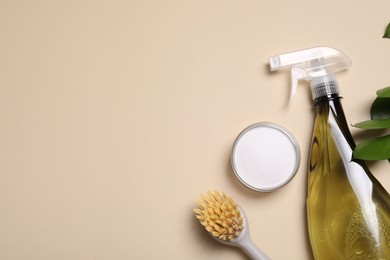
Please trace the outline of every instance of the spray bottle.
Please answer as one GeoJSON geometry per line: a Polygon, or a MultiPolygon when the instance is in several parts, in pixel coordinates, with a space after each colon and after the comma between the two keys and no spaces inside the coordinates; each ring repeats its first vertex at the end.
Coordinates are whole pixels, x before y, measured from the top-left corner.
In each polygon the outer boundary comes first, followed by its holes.
{"type": "Polygon", "coordinates": [[[355,143],[349,130],[340,99],[339,88],[334,73],[347,69],[351,64],[350,59],[343,53],[335,49],[327,47],[317,47],[270,57],[270,67],[272,71],[286,69],[291,70],[291,97],[295,92],[299,80],[304,80],[310,82],[316,115],[311,143],[308,176],[307,218],[310,241],[315,259],[319,260],[340,259],[390,259],[390,196],[376,178],[372,175],[363,161],[351,158],[355,143]]]}

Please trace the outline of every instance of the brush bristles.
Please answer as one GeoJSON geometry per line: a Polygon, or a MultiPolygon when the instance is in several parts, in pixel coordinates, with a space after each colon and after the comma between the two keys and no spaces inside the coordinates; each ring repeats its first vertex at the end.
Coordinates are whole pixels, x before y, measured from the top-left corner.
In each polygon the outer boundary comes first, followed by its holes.
{"type": "Polygon", "coordinates": [[[196,215],[196,217],[209,233],[211,233],[213,236],[225,241],[228,240],[232,241],[239,236],[241,232],[244,228],[243,224],[243,220],[240,211],[236,202],[229,196],[224,193],[221,194],[216,191],[212,192],[208,192],[207,196],[201,195],[202,199],[197,201],[198,207],[193,210],[196,215]]]}

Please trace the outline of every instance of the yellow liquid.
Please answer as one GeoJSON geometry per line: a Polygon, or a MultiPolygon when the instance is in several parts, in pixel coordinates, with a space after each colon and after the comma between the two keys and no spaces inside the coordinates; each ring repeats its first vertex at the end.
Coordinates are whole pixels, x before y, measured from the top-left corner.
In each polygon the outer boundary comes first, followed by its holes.
{"type": "Polygon", "coordinates": [[[388,193],[367,169],[362,162],[351,161],[352,149],[355,146],[347,126],[339,98],[316,104],[317,111],[312,140],[308,179],[307,213],[309,234],[314,256],[318,260],[349,259],[390,259],[390,198],[388,193]]]}

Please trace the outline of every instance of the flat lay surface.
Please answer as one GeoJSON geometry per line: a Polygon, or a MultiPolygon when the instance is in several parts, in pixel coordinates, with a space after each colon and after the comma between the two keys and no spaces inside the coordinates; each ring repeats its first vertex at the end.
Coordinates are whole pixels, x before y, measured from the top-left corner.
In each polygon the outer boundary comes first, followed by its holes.
{"type": "MultiPolygon", "coordinates": [[[[0,249],[0,259],[227,259],[249,259],[239,249],[218,243],[202,227],[192,211],[201,195],[212,189],[227,193],[243,208],[248,219],[252,240],[272,259],[313,259],[306,229],[306,173],[314,114],[309,86],[300,83],[293,100],[289,105],[290,77],[289,71],[273,73],[269,72],[268,59],[273,55],[316,46],[330,46],[345,52],[352,60],[352,68],[338,74],[344,111],[350,125],[370,118],[369,110],[377,89],[390,85],[389,67],[390,39],[381,39],[389,20],[390,1],[384,0],[372,2],[328,0],[320,5],[307,0],[287,1],[158,1],[154,0],[138,1],[68,1],[23,0],[0,2],[0,249]],[[272,122],[283,126],[293,134],[300,146],[300,166],[294,178],[286,185],[275,191],[263,193],[254,191],[240,183],[232,170],[230,159],[234,142],[243,129],[257,122],[272,122]]],[[[367,164],[375,177],[390,191],[390,165],[386,160],[367,164]]],[[[357,143],[367,137],[364,131],[351,127],[351,131],[357,143]]]]}

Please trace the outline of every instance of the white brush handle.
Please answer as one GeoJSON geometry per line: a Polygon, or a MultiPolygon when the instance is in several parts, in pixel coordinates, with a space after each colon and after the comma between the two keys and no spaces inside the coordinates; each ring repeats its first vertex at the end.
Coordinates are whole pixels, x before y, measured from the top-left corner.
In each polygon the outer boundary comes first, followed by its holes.
{"type": "Polygon", "coordinates": [[[270,260],[270,258],[255,245],[251,239],[249,235],[248,235],[238,243],[238,245],[251,259],[256,260],[270,260]]]}

